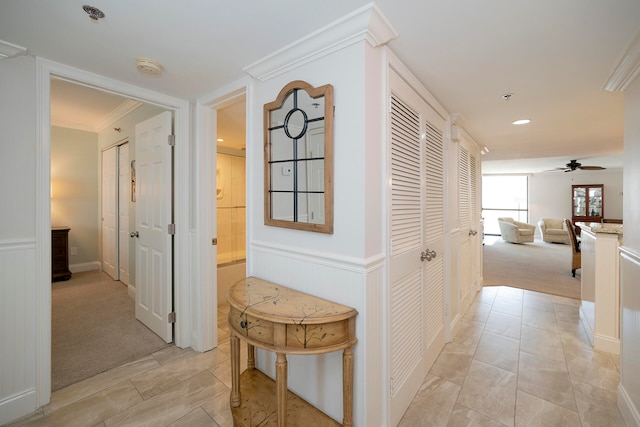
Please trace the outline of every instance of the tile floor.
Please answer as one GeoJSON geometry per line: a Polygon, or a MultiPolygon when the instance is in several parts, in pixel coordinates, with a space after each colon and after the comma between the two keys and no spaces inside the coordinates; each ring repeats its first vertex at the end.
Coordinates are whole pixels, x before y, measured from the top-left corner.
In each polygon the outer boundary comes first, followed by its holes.
{"type": "MultiPolygon", "coordinates": [[[[594,351],[589,345],[578,315],[579,301],[506,287],[485,287],[461,321],[460,329],[451,343],[446,345],[401,422],[403,426],[625,426],[616,405],[616,391],[619,375],[619,360],[613,355],[594,351]]],[[[22,426],[232,426],[229,404],[230,376],[228,333],[224,309],[219,316],[221,346],[203,354],[171,347],[137,361],[112,370],[53,393],[51,403],[37,413],[14,424],[22,426]]]]}

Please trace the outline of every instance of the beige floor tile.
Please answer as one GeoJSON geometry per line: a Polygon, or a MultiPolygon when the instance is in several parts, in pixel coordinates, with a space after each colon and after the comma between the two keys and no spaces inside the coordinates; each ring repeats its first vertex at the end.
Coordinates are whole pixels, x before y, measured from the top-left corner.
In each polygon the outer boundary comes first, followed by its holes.
{"type": "Polygon", "coordinates": [[[567,364],[570,376],[573,381],[588,384],[592,386],[613,392],[617,392],[617,387],[620,375],[618,370],[610,358],[607,353],[593,350],[583,350],[572,353],[566,353],[567,364]]]}
{"type": "Polygon", "coordinates": [[[205,353],[198,353],[188,358],[180,358],[154,369],[145,372],[132,378],[132,382],[136,387],[145,400],[154,396],[193,376],[200,372],[213,368],[217,365],[228,362],[228,356],[214,349],[205,353]]]}
{"type": "Polygon", "coordinates": [[[577,412],[571,381],[568,373],[564,365],[553,360],[546,359],[523,352],[521,352],[520,363],[520,368],[518,372],[518,390],[548,401],[572,411],[577,412]]]}
{"type": "Polygon", "coordinates": [[[174,345],[164,348],[157,352],[152,354],[155,360],[157,360],[160,365],[163,365],[177,359],[189,356],[194,354],[194,350],[189,347],[184,349],[178,347],[174,345]]]}
{"type": "Polygon", "coordinates": [[[560,304],[572,306],[577,307],[579,307],[581,303],[581,300],[577,299],[564,297],[560,296],[554,296],[556,295],[552,296],[552,300],[554,304],[560,304]]]}
{"type": "Polygon", "coordinates": [[[580,318],[579,309],[580,308],[561,304],[554,304],[554,308],[557,320],[562,321],[574,323],[580,323],[580,318]]]}
{"type": "Polygon", "coordinates": [[[471,363],[473,355],[473,351],[470,352],[468,347],[455,343],[447,343],[431,368],[430,373],[434,375],[459,385],[463,384],[465,376],[471,363]]]}
{"type": "Polygon", "coordinates": [[[41,418],[22,425],[31,427],[40,426],[92,426],[102,422],[110,417],[122,412],[142,402],[142,398],[130,381],[126,381],[89,396],[68,405],[41,418]]]}
{"type": "Polygon", "coordinates": [[[47,411],[54,411],[60,408],[68,405],[76,401],[124,381],[135,375],[151,370],[159,366],[158,362],[151,355],[137,361],[126,364],[69,386],[65,388],[52,393],[51,402],[47,411]]]}
{"type": "Polygon", "coordinates": [[[518,371],[518,364],[520,341],[500,335],[495,334],[488,332],[484,332],[481,338],[475,353],[474,359],[515,373],[518,371]]]}
{"type": "Polygon", "coordinates": [[[517,396],[516,411],[516,421],[515,425],[518,427],[581,427],[580,418],[576,412],[567,409],[518,390],[517,396]]]}
{"type": "Polygon", "coordinates": [[[475,302],[481,302],[485,303],[492,304],[494,299],[497,295],[498,287],[494,286],[484,286],[478,294],[476,295],[475,302]]]}
{"type": "Polygon", "coordinates": [[[459,324],[456,332],[451,341],[469,349],[469,351],[472,355],[484,329],[484,323],[474,321],[462,320],[459,324]]]}
{"type": "Polygon", "coordinates": [[[486,320],[491,310],[491,304],[488,304],[480,302],[473,302],[463,317],[463,320],[470,321],[476,321],[484,323],[486,320]]]}
{"type": "Polygon", "coordinates": [[[564,362],[565,358],[560,334],[526,326],[522,327],[521,345],[520,349],[525,352],[549,359],[552,359],[559,362],[564,362]]]}
{"type": "Polygon", "coordinates": [[[517,375],[509,371],[481,362],[474,360],[471,365],[461,390],[457,403],[512,427],[514,423],[517,375]]]}
{"type": "Polygon", "coordinates": [[[498,312],[504,314],[521,317],[522,315],[522,300],[516,300],[498,295],[495,299],[492,306],[492,312],[498,312]]]}
{"type": "Polygon", "coordinates": [[[215,396],[212,400],[203,405],[202,407],[215,422],[221,427],[233,427],[233,419],[230,404],[230,391],[224,391],[215,396]]]}
{"type": "Polygon", "coordinates": [[[461,405],[456,405],[453,411],[447,427],[460,427],[464,426],[485,427],[503,427],[506,425],[491,418],[474,411],[461,405]]]}
{"type": "Polygon", "coordinates": [[[212,418],[208,415],[206,411],[200,407],[195,409],[183,417],[170,424],[169,423],[169,427],[217,427],[217,425],[212,418]]]}
{"type": "Polygon", "coordinates": [[[502,297],[522,301],[524,297],[524,290],[505,286],[500,286],[497,293],[497,297],[502,297]]]}
{"type": "Polygon", "coordinates": [[[623,427],[626,425],[617,405],[617,393],[601,389],[585,384],[574,382],[573,387],[579,414],[584,427],[591,426],[618,426],[623,427]]]}
{"type": "Polygon", "coordinates": [[[558,332],[557,321],[554,313],[533,308],[529,307],[525,307],[523,310],[523,319],[522,324],[528,326],[553,332],[558,332]]]}
{"type": "Polygon", "coordinates": [[[493,333],[515,339],[520,339],[521,335],[521,317],[508,315],[492,311],[489,315],[484,330],[493,333]]]}
{"type": "Polygon", "coordinates": [[[526,307],[534,308],[539,310],[553,312],[554,310],[554,306],[550,295],[543,294],[527,291],[525,291],[524,298],[523,306],[526,307]]]}
{"type": "Polygon", "coordinates": [[[196,408],[209,402],[218,394],[226,390],[226,386],[208,371],[204,371],[176,385],[170,389],[106,420],[105,425],[110,426],[129,426],[133,427],[167,425],[183,417],[196,408]]]}
{"type": "Polygon", "coordinates": [[[398,425],[402,427],[425,426],[446,426],[450,417],[453,408],[455,404],[460,390],[460,386],[433,375],[428,374],[420,389],[398,425]]]}

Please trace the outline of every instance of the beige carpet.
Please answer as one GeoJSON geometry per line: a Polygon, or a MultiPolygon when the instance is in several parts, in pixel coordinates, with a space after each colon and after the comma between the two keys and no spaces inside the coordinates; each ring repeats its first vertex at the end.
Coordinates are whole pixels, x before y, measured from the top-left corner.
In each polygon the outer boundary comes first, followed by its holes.
{"type": "Polygon", "coordinates": [[[99,271],[73,273],[72,280],[52,283],[52,390],[56,390],[152,353],[169,345],[135,318],[135,307],[134,300],[128,296],[127,289],[121,282],[112,280],[107,274],[99,271]]]}
{"type": "Polygon", "coordinates": [[[533,243],[517,244],[507,243],[499,237],[487,236],[483,248],[484,284],[488,286],[498,286],[502,285],[579,299],[581,295],[581,289],[580,270],[577,270],[576,277],[572,277],[571,268],[572,249],[570,245],[547,243],[537,240],[533,243]]]}

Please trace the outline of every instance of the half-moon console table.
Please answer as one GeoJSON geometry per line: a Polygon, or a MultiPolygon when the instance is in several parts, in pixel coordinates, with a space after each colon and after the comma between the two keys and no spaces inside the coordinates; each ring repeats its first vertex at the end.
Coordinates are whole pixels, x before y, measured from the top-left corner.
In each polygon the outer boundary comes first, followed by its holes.
{"type": "Polygon", "coordinates": [[[352,426],[353,400],[353,346],[357,341],[355,334],[355,318],[358,313],[355,309],[253,277],[249,277],[238,282],[230,288],[227,295],[230,306],[228,321],[230,328],[232,383],[230,401],[235,425],[272,425],[277,418],[277,427],[285,427],[288,419],[292,425],[334,426],[339,424],[304,400],[287,390],[287,354],[312,355],[343,350],[343,426],[352,426]],[[268,377],[255,369],[254,347],[276,352],[276,384],[268,377]],[[248,350],[247,370],[240,375],[240,339],[246,341],[248,350]]]}

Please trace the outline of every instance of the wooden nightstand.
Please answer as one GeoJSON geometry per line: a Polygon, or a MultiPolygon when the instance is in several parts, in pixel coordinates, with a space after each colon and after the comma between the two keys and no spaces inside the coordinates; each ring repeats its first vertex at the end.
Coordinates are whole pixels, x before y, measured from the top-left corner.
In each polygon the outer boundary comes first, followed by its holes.
{"type": "Polygon", "coordinates": [[[52,236],[51,240],[52,244],[52,281],[57,281],[68,280],[71,278],[72,274],[69,269],[68,246],[68,235],[70,228],[68,227],[52,227],[52,236]]]}

